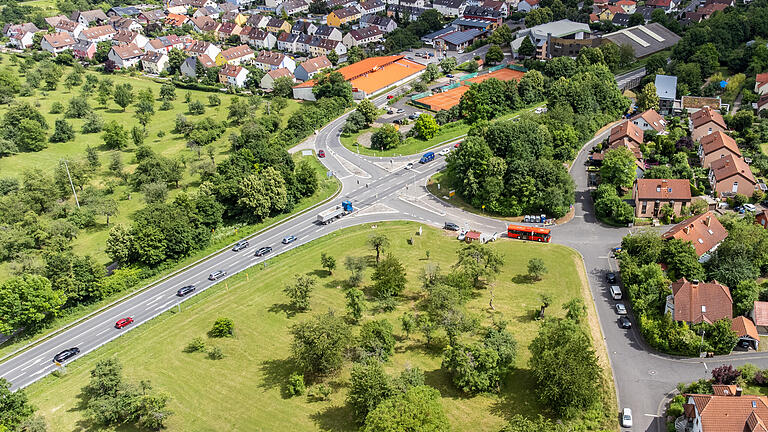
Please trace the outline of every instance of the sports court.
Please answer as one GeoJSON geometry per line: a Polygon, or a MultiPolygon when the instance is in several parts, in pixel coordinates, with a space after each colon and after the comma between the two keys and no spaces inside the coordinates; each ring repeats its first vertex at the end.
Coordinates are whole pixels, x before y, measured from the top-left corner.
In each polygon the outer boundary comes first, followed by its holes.
{"type": "Polygon", "coordinates": [[[469,89],[470,85],[479,83],[492,78],[502,81],[520,80],[524,75],[524,72],[518,70],[507,68],[502,68],[495,71],[461,81],[461,85],[443,92],[424,97],[414,102],[436,112],[443,110],[447,110],[459,104],[461,98],[469,89]]]}

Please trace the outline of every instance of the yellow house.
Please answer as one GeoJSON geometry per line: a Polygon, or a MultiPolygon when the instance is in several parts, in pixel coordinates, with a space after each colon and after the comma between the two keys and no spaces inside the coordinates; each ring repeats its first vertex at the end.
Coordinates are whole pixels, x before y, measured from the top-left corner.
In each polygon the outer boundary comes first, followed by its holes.
{"type": "Polygon", "coordinates": [[[269,32],[276,34],[280,33],[280,31],[289,32],[291,31],[291,25],[288,21],[278,18],[272,17],[268,22],[265,29],[269,32]]]}
{"type": "Polygon", "coordinates": [[[355,21],[359,20],[361,18],[361,14],[360,10],[353,6],[348,7],[332,11],[332,12],[327,15],[327,24],[330,26],[338,27],[344,24],[355,21]]]}
{"type": "Polygon", "coordinates": [[[238,13],[233,22],[239,26],[244,26],[248,19],[248,16],[241,14],[243,13],[238,13]]]}

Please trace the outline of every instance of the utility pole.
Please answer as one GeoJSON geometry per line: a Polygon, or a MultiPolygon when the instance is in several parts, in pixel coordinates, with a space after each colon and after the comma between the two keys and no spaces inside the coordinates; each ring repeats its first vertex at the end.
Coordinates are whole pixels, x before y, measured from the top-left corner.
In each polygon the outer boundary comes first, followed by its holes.
{"type": "Polygon", "coordinates": [[[68,177],[73,193],[74,197],[76,201],[76,204],[79,210],[80,207],[77,195],[71,177],[68,167],[68,162],[67,160],[63,160],[68,177]]]}

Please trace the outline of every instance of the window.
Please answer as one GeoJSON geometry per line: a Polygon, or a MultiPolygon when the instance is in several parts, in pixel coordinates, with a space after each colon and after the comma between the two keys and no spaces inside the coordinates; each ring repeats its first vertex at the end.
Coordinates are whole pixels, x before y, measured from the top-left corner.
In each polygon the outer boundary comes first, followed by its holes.
{"type": "Polygon", "coordinates": [[[644,214],[647,212],[647,201],[643,201],[642,204],[641,213],[644,214]]]}
{"type": "Polygon", "coordinates": [[[732,188],[732,192],[736,193],[737,191],[738,193],[738,181],[734,181],[733,184],[732,188]]]}

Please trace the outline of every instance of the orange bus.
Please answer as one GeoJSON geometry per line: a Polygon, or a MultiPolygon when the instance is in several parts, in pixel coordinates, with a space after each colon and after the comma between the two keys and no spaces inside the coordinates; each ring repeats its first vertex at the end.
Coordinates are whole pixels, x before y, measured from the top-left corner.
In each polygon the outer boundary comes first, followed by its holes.
{"type": "Polygon", "coordinates": [[[550,242],[551,236],[550,229],[511,224],[508,227],[508,237],[525,240],[544,242],[550,242]]]}

